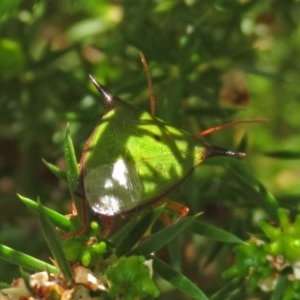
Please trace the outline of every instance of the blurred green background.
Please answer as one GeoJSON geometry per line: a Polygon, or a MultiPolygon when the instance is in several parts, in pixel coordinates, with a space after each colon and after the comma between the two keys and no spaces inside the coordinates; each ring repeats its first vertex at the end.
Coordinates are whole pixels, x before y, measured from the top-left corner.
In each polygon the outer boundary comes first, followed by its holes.
{"type": "MultiPolygon", "coordinates": [[[[0,242],[22,251],[47,259],[49,255],[41,236],[36,217],[22,205],[15,194],[19,193],[35,199],[39,196],[44,204],[65,213],[70,212],[70,197],[67,186],[56,179],[43,164],[42,158],[63,167],[63,143],[66,127],[69,122],[78,156],[93,127],[99,122],[103,109],[101,100],[88,80],[88,73],[92,74],[115,94],[123,99],[144,109],[149,110],[149,97],[145,72],[139,59],[139,50],[145,54],[153,80],[157,104],[157,115],[172,125],[195,132],[234,120],[249,119],[269,119],[269,123],[237,126],[206,137],[209,142],[231,148],[245,147],[247,154],[245,161],[237,166],[246,169],[250,176],[256,178],[285,205],[297,211],[300,192],[299,177],[299,160],[300,129],[300,3],[296,0],[193,0],[141,1],[67,0],[61,1],[39,0],[1,0],[0,7],[0,242]],[[283,151],[275,158],[265,154],[274,151],[283,151]]],[[[191,205],[192,212],[203,210],[210,222],[230,228],[245,239],[251,230],[258,207],[253,207],[249,198],[237,191],[234,196],[222,197],[223,186],[230,185],[234,179],[226,176],[215,179],[224,170],[216,164],[201,167],[174,196],[191,205]],[[214,184],[219,186],[219,199],[211,204],[208,191],[214,184]],[[242,216],[235,213],[238,208],[243,212],[242,216]],[[237,214],[239,219],[232,225],[237,214]]],[[[217,266],[203,267],[200,253],[194,254],[197,265],[186,267],[185,274],[205,290],[214,289],[217,266]]],[[[18,269],[1,262],[0,269],[0,280],[8,282],[18,273],[18,269]]],[[[182,247],[183,254],[188,257],[194,248],[187,240],[182,247]]]]}

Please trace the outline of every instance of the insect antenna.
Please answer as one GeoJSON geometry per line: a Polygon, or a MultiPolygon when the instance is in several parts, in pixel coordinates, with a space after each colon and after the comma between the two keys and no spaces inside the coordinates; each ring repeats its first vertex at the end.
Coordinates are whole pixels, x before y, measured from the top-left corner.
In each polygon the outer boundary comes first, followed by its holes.
{"type": "Polygon", "coordinates": [[[210,128],[199,132],[193,135],[196,137],[198,137],[210,134],[223,129],[235,126],[239,124],[248,123],[264,123],[268,122],[268,119],[256,119],[252,120],[240,120],[234,121],[210,128]]]}

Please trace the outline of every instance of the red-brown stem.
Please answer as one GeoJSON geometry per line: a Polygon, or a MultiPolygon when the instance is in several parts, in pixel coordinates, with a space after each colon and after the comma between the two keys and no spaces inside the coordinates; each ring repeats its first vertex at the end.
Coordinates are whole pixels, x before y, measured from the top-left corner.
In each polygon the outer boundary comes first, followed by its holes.
{"type": "Polygon", "coordinates": [[[141,61],[145,71],[147,80],[148,89],[150,97],[150,111],[153,116],[155,115],[155,101],[156,103],[155,97],[153,84],[149,69],[147,61],[144,54],[141,51],[140,54],[141,61]]]}

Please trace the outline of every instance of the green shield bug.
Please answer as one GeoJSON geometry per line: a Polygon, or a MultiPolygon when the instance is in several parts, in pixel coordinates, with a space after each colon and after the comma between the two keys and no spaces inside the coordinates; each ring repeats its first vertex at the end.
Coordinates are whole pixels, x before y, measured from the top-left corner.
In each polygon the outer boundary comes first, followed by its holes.
{"type": "Polygon", "coordinates": [[[100,123],[94,130],[84,148],[80,163],[80,173],[78,193],[86,199],[95,213],[108,217],[126,213],[162,198],[175,188],[197,167],[206,159],[213,156],[228,156],[242,158],[246,154],[225,149],[204,143],[197,137],[167,124],[162,120],[123,101],[109,92],[106,88],[90,76],[93,83],[103,97],[105,102],[106,111],[100,123]]]}

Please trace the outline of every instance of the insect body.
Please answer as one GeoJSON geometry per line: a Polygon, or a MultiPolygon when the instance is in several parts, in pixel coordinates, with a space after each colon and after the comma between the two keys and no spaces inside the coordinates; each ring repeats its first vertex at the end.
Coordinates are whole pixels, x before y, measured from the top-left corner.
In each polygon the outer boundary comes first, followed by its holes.
{"type": "Polygon", "coordinates": [[[176,187],[200,164],[209,157],[219,155],[225,156],[244,157],[244,154],[205,144],[193,135],[169,125],[160,119],[125,102],[108,92],[104,86],[91,77],[92,81],[104,98],[106,107],[106,111],[100,123],[94,130],[84,148],[80,163],[80,176],[79,191],[88,201],[93,211],[99,215],[112,216],[127,212],[153,201],[160,199],[176,187]]]}

